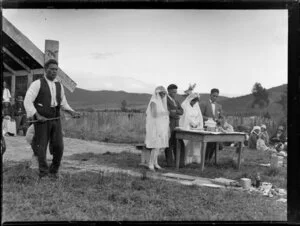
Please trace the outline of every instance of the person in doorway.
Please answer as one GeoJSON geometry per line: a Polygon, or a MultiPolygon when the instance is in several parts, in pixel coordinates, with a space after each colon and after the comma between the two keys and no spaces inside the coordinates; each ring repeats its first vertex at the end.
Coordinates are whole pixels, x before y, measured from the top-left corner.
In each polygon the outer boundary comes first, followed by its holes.
{"type": "Polygon", "coordinates": [[[167,99],[166,97],[167,93],[166,89],[162,86],[158,86],[155,91],[151,98],[146,111],[146,135],[145,140],[146,148],[152,149],[151,152],[149,162],[149,169],[153,171],[156,169],[161,169],[158,163],[158,159],[159,153],[169,146],[169,138],[170,134],[169,129],[169,114],[167,106],[167,99]]]}
{"type": "Polygon", "coordinates": [[[11,95],[6,82],[4,80],[3,83],[3,95],[2,102],[11,102],[11,95]]]}
{"type": "Polygon", "coordinates": [[[10,136],[15,136],[16,134],[16,123],[14,119],[13,118],[13,109],[10,102],[5,101],[4,103],[3,101],[2,112],[2,116],[3,120],[2,123],[2,127],[3,135],[10,136]]]}
{"type": "Polygon", "coordinates": [[[60,116],[60,110],[61,108],[73,117],[80,117],[80,114],[76,112],[68,105],[62,84],[56,80],[58,68],[57,60],[51,59],[44,64],[45,76],[32,82],[26,93],[24,101],[24,105],[28,118],[33,117],[37,122],[34,123],[34,134],[32,142],[33,152],[37,154],[39,165],[39,177],[42,178],[48,176],[57,179],[58,177],[58,172],[63,154],[63,139],[60,116]],[[49,168],[46,159],[47,146],[49,142],[52,147],[53,156],[52,163],[49,168]]]}
{"type": "Polygon", "coordinates": [[[14,117],[16,121],[16,126],[17,134],[19,130],[21,130],[23,131],[23,135],[25,136],[27,128],[26,123],[26,113],[23,102],[23,98],[22,96],[18,96],[17,100],[16,98],[16,102],[13,106],[14,112],[14,117]]]}

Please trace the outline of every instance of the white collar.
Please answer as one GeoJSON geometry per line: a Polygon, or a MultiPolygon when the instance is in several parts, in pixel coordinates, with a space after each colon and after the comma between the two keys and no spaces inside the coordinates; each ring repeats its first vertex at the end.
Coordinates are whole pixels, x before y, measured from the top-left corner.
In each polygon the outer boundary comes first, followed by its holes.
{"type": "Polygon", "coordinates": [[[211,104],[215,104],[216,102],[213,103],[211,99],[209,99],[209,100],[211,104]]]}
{"type": "Polygon", "coordinates": [[[173,101],[176,101],[168,94],[167,96],[173,101]]]}

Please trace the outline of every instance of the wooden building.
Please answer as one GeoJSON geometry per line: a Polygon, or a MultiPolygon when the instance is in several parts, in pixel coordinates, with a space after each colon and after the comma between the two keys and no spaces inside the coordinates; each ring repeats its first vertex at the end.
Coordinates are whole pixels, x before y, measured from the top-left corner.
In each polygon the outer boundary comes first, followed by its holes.
{"type": "MultiPolygon", "coordinates": [[[[31,82],[43,76],[44,74],[44,70],[43,66],[45,61],[45,58],[49,58],[49,51],[45,50],[48,54],[46,55],[36,46],[10,22],[6,18],[2,17],[2,40],[3,44],[2,49],[3,62],[2,73],[3,79],[8,85],[12,98],[12,104],[19,95],[25,97],[26,92],[31,82]]],[[[77,84],[65,73],[59,68],[57,78],[69,91],[73,92],[77,84]]],[[[57,59],[58,51],[58,42],[56,41],[46,40],[45,45],[45,49],[49,47],[49,43],[54,43],[55,48],[57,48],[56,55],[52,57],[57,59]]]]}

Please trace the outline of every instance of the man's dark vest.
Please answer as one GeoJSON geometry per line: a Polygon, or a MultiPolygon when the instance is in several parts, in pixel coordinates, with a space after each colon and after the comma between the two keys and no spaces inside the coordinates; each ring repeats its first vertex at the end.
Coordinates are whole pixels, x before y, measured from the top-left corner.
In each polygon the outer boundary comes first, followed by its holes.
{"type": "Polygon", "coordinates": [[[38,94],[34,102],[34,106],[39,114],[47,118],[59,117],[60,115],[61,95],[61,85],[59,82],[55,82],[56,88],[56,95],[57,107],[51,107],[51,94],[49,86],[45,78],[41,78],[40,81],[40,89],[38,94]]]}

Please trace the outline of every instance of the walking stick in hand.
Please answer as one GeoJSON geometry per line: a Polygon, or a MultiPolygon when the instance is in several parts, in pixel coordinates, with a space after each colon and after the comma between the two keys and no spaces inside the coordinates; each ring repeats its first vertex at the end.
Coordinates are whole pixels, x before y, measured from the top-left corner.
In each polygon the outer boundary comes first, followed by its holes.
{"type": "MultiPolygon", "coordinates": [[[[62,117],[56,117],[54,118],[48,118],[43,121],[48,121],[59,119],[62,117]]],[[[38,120],[30,120],[26,122],[30,123],[43,122],[39,120],[38,120]]]]}
{"type": "Polygon", "coordinates": [[[81,116],[81,114],[79,112],[66,110],[67,113],[73,118],[80,118],[81,116]]]}
{"type": "MultiPolygon", "coordinates": [[[[44,119],[43,121],[39,120],[29,120],[26,122],[30,123],[33,123],[47,121],[55,120],[63,118],[62,117],[61,115],[60,117],[48,118],[44,118],[44,119]]],[[[80,118],[81,116],[82,115],[78,112],[72,111],[65,111],[68,112],[71,116],[73,118],[80,118]]]]}

